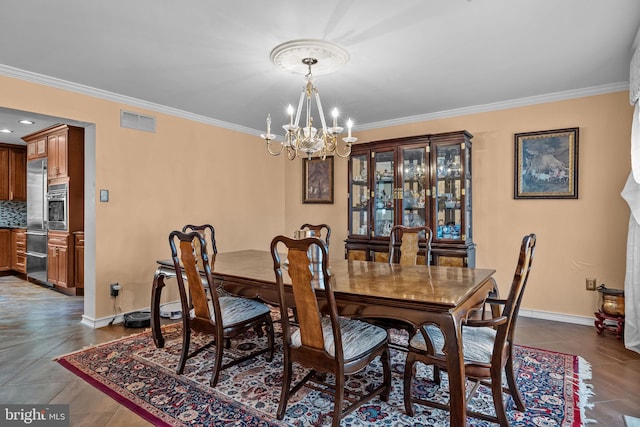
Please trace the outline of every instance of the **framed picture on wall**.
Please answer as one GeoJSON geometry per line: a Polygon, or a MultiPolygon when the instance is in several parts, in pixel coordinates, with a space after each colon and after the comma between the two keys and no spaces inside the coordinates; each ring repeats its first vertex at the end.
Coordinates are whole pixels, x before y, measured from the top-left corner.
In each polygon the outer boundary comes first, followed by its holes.
{"type": "Polygon", "coordinates": [[[303,203],[320,203],[333,204],[334,200],[334,157],[326,157],[326,159],[316,158],[309,159],[303,157],[303,203]]]}
{"type": "Polygon", "coordinates": [[[514,199],[578,199],[578,144],[579,128],[574,128],[522,133],[515,134],[514,199]]]}

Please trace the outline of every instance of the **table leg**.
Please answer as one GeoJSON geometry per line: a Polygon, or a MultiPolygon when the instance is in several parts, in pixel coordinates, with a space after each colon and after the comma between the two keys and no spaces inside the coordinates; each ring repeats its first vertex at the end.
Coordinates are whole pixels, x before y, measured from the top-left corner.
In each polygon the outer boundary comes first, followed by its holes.
{"type": "Polygon", "coordinates": [[[450,426],[466,426],[466,410],[465,387],[464,362],[462,354],[462,349],[461,326],[457,319],[452,317],[448,317],[442,320],[441,328],[445,337],[445,352],[447,356],[447,369],[449,381],[450,395],[450,426]]]}
{"type": "Polygon", "coordinates": [[[155,273],[152,288],[151,305],[150,309],[151,319],[151,326],[152,336],[154,343],[157,348],[163,348],[165,343],[160,326],[160,302],[162,289],[165,285],[164,281],[165,275],[163,271],[159,268],[155,273]]]}

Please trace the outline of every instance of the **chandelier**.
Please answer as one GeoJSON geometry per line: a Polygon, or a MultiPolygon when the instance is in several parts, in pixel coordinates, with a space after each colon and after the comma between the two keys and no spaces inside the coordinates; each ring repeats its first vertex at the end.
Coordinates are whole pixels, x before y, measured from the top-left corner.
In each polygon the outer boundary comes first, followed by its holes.
{"type": "Polygon", "coordinates": [[[353,121],[349,118],[346,123],[347,131],[347,137],[339,138],[345,128],[338,126],[339,111],[335,107],[331,113],[332,118],[331,127],[327,126],[318,91],[314,84],[314,77],[312,73],[312,66],[317,65],[322,73],[327,73],[333,71],[337,65],[343,65],[348,59],[348,53],[338,46],[324,41],[316,40],[297,40],[278,45],[271,53],[271,58],[274,63],[285,70],[297,73],[305,71],[305,83],[302,89],[296,111],[291,104],[287,109],[289,123],[282,126],[284,130],[284,136],[282,142],[276,140],[277,136],[271,132],[271,115],[267,114],[266,125],[266,133],[259,135],[267,142],[267,150],[269,154],[276,156],[286,150],[287,157],[292,160],[299,155],[305,155],[309,158],[317,156],[324,160],[326,156],[334,154],[344,158],[348,157],[351,152],[351,147],[358,139],[352,136],[353,121]],[[314,123],[314,113],[318,114],[321,127],[317,128],[317,122],[314,123]],[[303,124],[299,123],[303,117],[303,124]],[[315,101],[315,110],[313,106],[315,101]]]}

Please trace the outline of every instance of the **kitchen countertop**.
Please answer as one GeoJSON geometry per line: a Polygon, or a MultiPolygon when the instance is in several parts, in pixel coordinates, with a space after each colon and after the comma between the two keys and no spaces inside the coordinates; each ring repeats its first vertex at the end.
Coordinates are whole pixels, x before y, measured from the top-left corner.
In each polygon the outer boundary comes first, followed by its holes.
{"type": "Polygon", "coordinates": [[[0,225],[0,229],[25,229],[27,228],[26,225],[0,225]]]}

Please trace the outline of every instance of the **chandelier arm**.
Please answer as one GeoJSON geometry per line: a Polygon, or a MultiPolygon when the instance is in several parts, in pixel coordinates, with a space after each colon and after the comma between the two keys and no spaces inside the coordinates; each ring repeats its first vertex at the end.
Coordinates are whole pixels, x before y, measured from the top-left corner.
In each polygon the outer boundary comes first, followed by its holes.
{"type": "Polygon", "coordinates": [[[305,95],[305,90],[304,87],[301,93],[296,114],[295,123],[294,123],[296,127],[298,127],[302,109],[303,102],[305,95]]]}
{"type": "Polygon", "coordinates": [[[289,160],[294,160],[297,154],[297,150],[288,146],[287,149],[287,156],[289,160]]]}
{"type": "Polygon", "coordinates": [[[277,141],[273,140],[271,141],[267,141],[267,149],[269,154],[273,156],[276,156],[281,154],[283,150],[284,146],[284,143],[280,143],[280,150],[278,151],[272,151],[271,149],[271,145],[272,145],[274,141],[277,143],[277,141]]]}
{"type": "Polygon", "coordinates": [[[318,91],[314,87],[314,93],[316,101],[318,107],[318,111],[320,116],[322,125],[322,129],[326,131],[327,128],[326,125],[324,114],[321,103],[318,91]]]}
{"type": "Polygon", "coordinates": [[[347,158],[350,157],[352,144],[350,143],[345,143],[345,149],[343,153],[340,153],[339,146],[338,142],[336,140],[335,152],[339,157],[343,158],[347,158]]]}
{"type": "Polygon", "coordinates": [[[307,91],[306,94],[306,112],[305,127],[309,128],[309,133],[312,126],[311,104],[311,93],[307,91]]]}
{"type": "Polygon", "coordinates": [[[295,131],[291,133],[291,147],[296,151],[300,149],[301,140],[303,135],[303,128],[298,127],[295,131]]]}
{"type": "Polygon", "coordinates": [[[324,144],[327,150],[327,151],[331,152],[335,150],[336,146],[337,146],[336,139],[332,134],[328,133],[325,131],[324,133],[323,131],[324,140],[324,144]]]}

